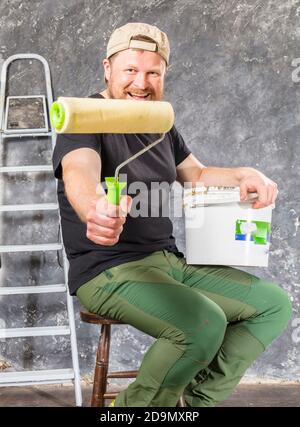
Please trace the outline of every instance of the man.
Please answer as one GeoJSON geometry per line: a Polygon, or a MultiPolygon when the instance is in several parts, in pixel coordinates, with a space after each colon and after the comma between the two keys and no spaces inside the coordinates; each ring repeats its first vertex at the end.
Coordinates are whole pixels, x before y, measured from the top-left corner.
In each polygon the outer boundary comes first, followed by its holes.
{"type": "MultiPolygon", "coordinates": [[[[115,406],[174,406],[183,393],[189,406],[212,406],[223,400],[234,388],[250,365],[285,328],[291,316],[291,306],[287,295],[276,285],[231,267],[187,265],[176,247],[170,219],[165,217],[130,217],[130,196],[122,196],[119,208],[112,205],[106,200],[104,188],[98,185],[107,176],[113,176],[117,166],[158,136],[144,134],[134,135],[99,134],[95,135],[59,135],[54,154],[54,167],[56,176],[59,180],[58,192],[62,222],[64,243],[70,263],[69,280],[70,292],[77,295],[84,306],[90,311],[118,319],[133,326],[157,339],[144,356],[137,379],[119,394],[115,406]]],[[[108,43],[107,56],[103,63],[107,89],[93,97],[126,99],[136,102],[158,101],[163,98],[164,79],[169,61],[169,43],[166,35],[156,27],[142,23],[130,23],[114,31],[108,43]]],[[[259,171],[249,167],[231,168],[206,167],[199,162],[187,147],[174,126],[160,144],[125,167],[128,184],[141,180],[150,188],[151,182],[201,183],[207,186],[240,186],[241,200],[246,198],[248,192],[258,192],[258,200],[253,202],[253,208],[262,208],[274,203],[277,196],[277,185],[259,171]]]]}

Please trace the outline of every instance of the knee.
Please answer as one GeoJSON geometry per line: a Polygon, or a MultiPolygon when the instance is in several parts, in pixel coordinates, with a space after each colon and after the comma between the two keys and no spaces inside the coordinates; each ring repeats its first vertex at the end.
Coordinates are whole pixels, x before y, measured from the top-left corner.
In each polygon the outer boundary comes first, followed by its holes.
{"type": "Polygon", "coordinates": [[[222,309],[216,304],[212,300],[207,300],[204,306],[202,305],[201,309],[198,308],[197,316],[195,312],[194,321],[194,326],[193,331],[189,331],[189,335],[193,341],[195,347],[201,345],[202,347],[205,342],[207,346],[211,342],[211,347],[217,350],[222,344],[227,326],[227,319],[222,309]]]}
{"type": "Polygon", "coordinates": [[[211,318],[209,328],[209,336],[213,338],[221,345],[222,342],[224,337],[227,326],[227,319],[225,314],[221,308],[217,305],[216,304],[210,316],[211,318]]]}
{"type": "Polygon", "coordinates": [[[286,292],[280,288],[278,286],[279,292],[278,305],[279,315],[284,325],[284,327],[286,327],[291,319],[292,315],[292,304],[290,298],[286,292]]]}
{"type": "Polygon", "coordinates": [[[292,315],[292,306],[291,301],[288,295],[282,288],[275,284],[271,284],[269,295],[269,300],[270,308],[276,320],[274,327],[278,326],[279,332],[285,329],[291,319],[292,315]]]}

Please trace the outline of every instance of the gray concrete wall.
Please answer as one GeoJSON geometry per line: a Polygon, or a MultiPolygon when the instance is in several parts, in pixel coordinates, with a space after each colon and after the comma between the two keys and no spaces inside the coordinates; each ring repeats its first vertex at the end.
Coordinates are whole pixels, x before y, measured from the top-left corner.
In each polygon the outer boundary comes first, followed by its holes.
{"type": "MultiPolygon", "coordinates": [[[[299,141],[299,127],[300,74],[296,58],[300,57],[299,42],[300,1],[293,0],[239,1],[170,0],[128,1],[48,0],[40,1],[0,0],[0,66],[10,55],[18,53],[39,53],[49,61],[55,96],[85,96],[104,88],[101,60],[105,55],[105,46],[113,29],[130,21],[142,21],[157,25],[168,34],[171,45],[171,65],[166,81],[166,97],[175,107],[177,126],[196,156],[206,165],[231,166],[252,166],[262,171],[278,183],[280,191],[273,219],[272,245],[269,268],[247,268],[250,272],[279,283],[293,299],[294,315],[293,322],[285,332],[254,364],[247,373],[247,378],[274,378],[280,380],[300,379],[299,248],[299,141]]],[[[70,367],[69,341],[59,336],[54,339],[40,338],[0,340],[0,358],[14,369],[70,367]]],[[[0,324],[9,327],[61,324],[65,322],[65,298],[46,295],[0,297],[0,324]]],[[[0,273],[0,284],[10,286],[58,283],[62,280],[62,271],[56,253],[3,255],[0,273]]],[[[57,219],[54,214],[1,214],[0,226],[1,244],[55,241],[58,232],[57,219]]],[[[55,185],[47,174],[15,175],[1,176],[1,203],[20,203],[55,200],[55,185]]],[[[137,364],[153,340],[130,327],[115,327],[111,359],[114,368],[127,368],[137,364]]],[[[1,161],[3,165],[40,164],[51,160],[51,149],[49,140],[8,141],[1,145],[1,161]]],[[[34,62],[23,67],[17,63],[11,67],[9,94],[44,93],[41,77],[41,67],[34,62]]],[[[81,374],[88,375],[92,372],[99,329],[79,322],[77,302],[75,305],[81,374]]],[[[184,251],[184,225],[182,219],[176,219],[174,225],[179,247],[184,251]]]]}

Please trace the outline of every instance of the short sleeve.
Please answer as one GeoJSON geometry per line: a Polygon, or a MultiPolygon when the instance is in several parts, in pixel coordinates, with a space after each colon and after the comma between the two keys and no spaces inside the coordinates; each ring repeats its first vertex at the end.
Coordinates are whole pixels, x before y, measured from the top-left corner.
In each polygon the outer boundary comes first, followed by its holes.
{"type": "Polygon", "coordinates": [[[61,161],[66,154],[77,149],[82,148],[89,148],[94,149],[100,156],[101,152],[101,139],[99,134],[58,134],[52,158],[54,174],[56,178],[61,179],[62,175],[61,161]]]}
{"type": "Polygon", "coordinates": [[[191,151],[187,146],[182,136],[181,135],[174,126],[173,126],[170,132],[172,140],[172,146],[174,151],[175,161],[176,166],[180,164],[190,153],[191,155],[191,151]]]}

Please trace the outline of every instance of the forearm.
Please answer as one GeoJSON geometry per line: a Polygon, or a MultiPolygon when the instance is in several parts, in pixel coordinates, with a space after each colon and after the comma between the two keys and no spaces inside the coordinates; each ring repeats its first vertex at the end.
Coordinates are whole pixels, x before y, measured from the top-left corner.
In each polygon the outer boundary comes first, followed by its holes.
{"type": "Polygon", "coordinates": [[[88,174],[80,168],[72,168],[68,173],[64,174],[64,178],[65,190],[67,197],[71,205],[81,220],[86,223],[86,216],[93,202],[99,199],[99,194],[102,192],[104,195],[104,191],[99,182],[96,176],[90,175],[88,174]]]}
{"type": "Polygon", "coordinates": [[[198,185],[200,184],[206,186],[217,186],[232,187],[239,186],[240,181],[244,178],[254,173],[255,169],[248,167],[227,168],[219,167],[205,167],[202,168],[196,183],[198,185]]]}
{"type": "Polygon", "coordinates": [[[209,187],[213,186],[220,187],[240,187],[240,200],[246,200],[249,193],[257,193],[258,197],[252,204],[252,208],[262,208],[274,204],[278,193],[277,184],[268,178],[262,173],[256,169],[249,167],[226,168],[220,167],[207,167],[198,161],[192,153],[185,160],[178,165],[176,169],[177,173],[177,180],[184,186],[202,186],[209,187]]]}

